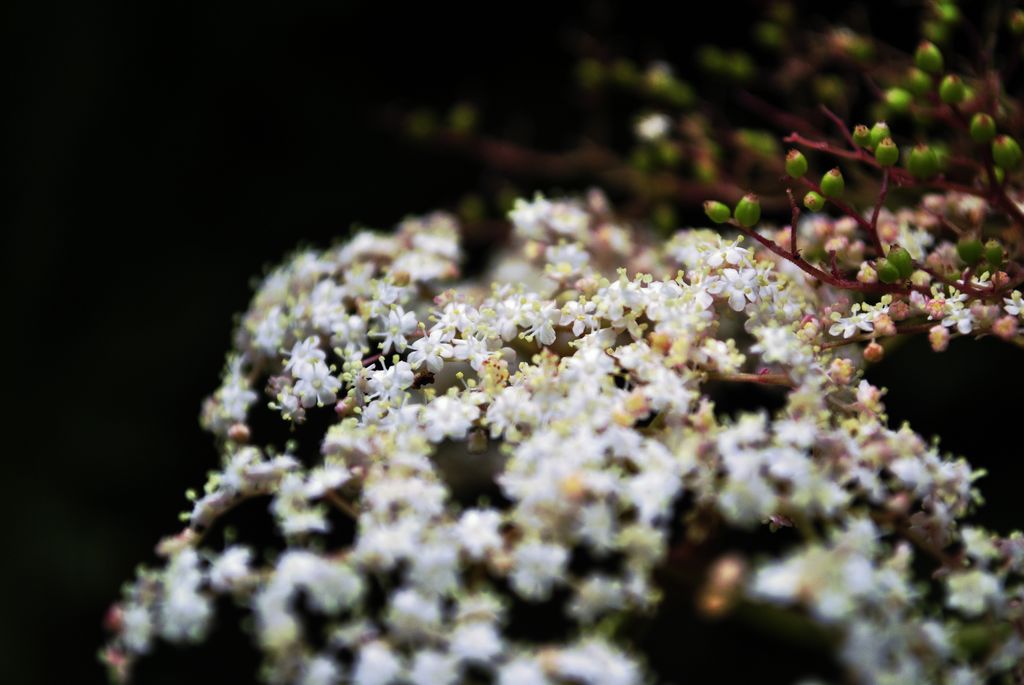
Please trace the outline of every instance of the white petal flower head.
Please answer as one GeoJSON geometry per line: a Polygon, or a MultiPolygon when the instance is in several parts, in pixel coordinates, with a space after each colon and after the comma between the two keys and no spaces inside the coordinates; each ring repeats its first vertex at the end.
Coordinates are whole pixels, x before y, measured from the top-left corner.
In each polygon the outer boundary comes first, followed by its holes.
{"type": "Polygon", "coordinates": [[[499,530],[501,523],[501,516],[497,511],[481,509],[469,509],[462,514],[456,527],[456,537],[460,546],[470,558],[480,560],[489,552],[501,548],[503,543],[499,530]]]}

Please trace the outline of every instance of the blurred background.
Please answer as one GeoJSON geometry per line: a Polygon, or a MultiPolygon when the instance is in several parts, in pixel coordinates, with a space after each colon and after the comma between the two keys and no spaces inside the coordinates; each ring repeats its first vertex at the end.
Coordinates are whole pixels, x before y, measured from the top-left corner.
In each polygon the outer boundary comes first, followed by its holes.
{"type": "MultiPolygon", "coordinates": [[[[216,386],[236,314],[246,307],[254,277],[298,245],[325,246],[345,236],[354,224],[386,229],[408,214],[458,206],[469,193],[494,187],[494,175],[474,160],[409,142],[396,128],[391,114],[425,106],[441,111],[458,101],[474,102],[488,130],[555,150],[572,142],[581,120],[573,48],[583,30],[607,38],[612,49],[637,60],[664,59],[698,87],[717,87],[693,72],[693,48],[697,43],[744,44],[752,11],[766,3],[722,3],[696,11],[687,3],[609,2],[411,5],[334,1],[262,3],[184,2],[100,2],[5,2],[17,75],[7,94],[9,175],[2,248],[8,313],[3,336],[11,368],[5,394],[9,405],[3,483],[5,605],[0,612],[0,681],[8,683],[104,683],[96,655],[104,640],[103,614],[138,563],[152,560],[155,540],[178,530],[185,489],[201,485],[217,454],[196,420],[202,398],[216,386]]],[[[892,387],[886,401],[894,422],[908,420],[925,435],[941,435],[943,447],[989,469],[982,521],[1004,531],[1020,526],[1020,409],[1022,352],[993,340],[954,343],[945,355],[934,355],[919,338],[899,348],[869,373],[872,380],[892,387]]],[[[914,5],[820,3],[827,12],[905,43],[915,41],[914,5]]],[[[251,672],[209,652],[172,654],[164,664],[191,663],[190,682],[248,682],[251,672]]],[[[679,224],[704,223],[700,210],[678,208],[679,224]]],[[[170,669],[141,682],[173,682],[170,669]]],[[[517,187],[532,194],[528,178],[517,187]]]]}

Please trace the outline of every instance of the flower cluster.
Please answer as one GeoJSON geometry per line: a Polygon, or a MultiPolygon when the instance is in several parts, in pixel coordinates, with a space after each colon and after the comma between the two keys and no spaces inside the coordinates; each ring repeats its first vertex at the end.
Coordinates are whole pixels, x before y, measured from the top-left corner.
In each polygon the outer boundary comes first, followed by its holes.
{"type": "MultiPolygon", "coordinates": [[[[459,226],[444,213],[404,221],[393,234],[360,233],[339,248],[298,253],[264,279],[239,327],[220,387],[203,406],[202,423],[217,439],[223,460],[193,502],[185,531],[160,543],[165,566],[142,570],[115,607],[106,661],[121,681],[157,644],[201,642],[211,628],[217,597],[229,597],[251,613],[266,683],[443,685],[481,674],[499,685],[637,685],[653,675],[627,629],[631,620],[653,612],[667,593],[687,593],[708,613],[727,614],[743,603],[800,616],[836,638],[836,653],[851,682],[979,683],[1009,670],[1023,657],[1024,539],[959,524],[977,503],[976,472],[905,428],[888,427],[879,389],[860,379],[860,354],[834,341],[882,329],[914,311],[958,330],[990,320],[944,289],[850,306],[841,293],[758,244],[704,230],[685,230],[664,243],[617,219],[600,192],[581,198],[519,200],[511,211],[513,243],[478,280],[459,279],[459,226]],[[286,548],[268,551],[210,534],[246,500],[266,501],[286,548]],[[721,383],[758,383],[785,393],[782,410],[718,414],[709,388],[721,383]],[[710,542],[726,530],[748,534],[770,529],[786,539],[781,555],[726,556],[710,542]],[[514,623],[521,606],[545,607],[557,619],[558,635],[534,640],[514,623]],[[283,423],[314,446],[274,442],[283,423]],[[666,577],[657,570],[680,563],[687,572],[666,577]]],[[[1020,316],[1020,294],[1006,297],[1006,313],[1020,316]]]]}

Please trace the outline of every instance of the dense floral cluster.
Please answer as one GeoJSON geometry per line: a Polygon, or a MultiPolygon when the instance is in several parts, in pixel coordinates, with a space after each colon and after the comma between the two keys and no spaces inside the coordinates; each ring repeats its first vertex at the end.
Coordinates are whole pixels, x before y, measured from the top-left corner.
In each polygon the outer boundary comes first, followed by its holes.
{"type": "MultiPolygon", "coordinates": [[[[1024,654],[1024,536],[1003,536],[958,523],[977,504],[976,471],[904,428],[887,426],[881,390],[861,379],[861,340],[895,333],[896,323],[917,317],[937,336],[988,331],[1024,308],[1018,291],[1001,306],[966,299],[953,282],[936,282],[924,271],[914,272],[908,292],[850,301],[850,292],[817,280],[758,241],[707,230],[682,230],[666,243],[616,219],[600,193],[580,199],[516,201],[513,243],[479,279],[461,279],[459,226],[443,213],[405,221],[393,234],[361,233],[337,248],[299,253],[265,278],[240,324],[220,387],[203,407],[202,422],[222,447],[222,463],[195,498],[185,531],[160,543],[165,566],[141,571],[113,611],[114,635],[104,654],[115,676],[123,680],[158,642],[200,643],[213,625],[217,598],[230,598],[254,616],[252,638],[263,652],[266,683],[444,685],[479,674],[500,685],[628,685],[649,681],[653,674],[621,625],[656,608],[666,592],[688,592],[710,614],[726,614],[745,602],[803,616],[835,639],[837,657],[851,682],[967,685],[1016,668],[1024,654]],[[677,588],[656,580],[656,569],[685,561],[722,530],[768,529],[794,533],[781,556],[724,554],[700,563],[677,588]],[[266,499],[287,548],[274,553],[239,544],[212,545],[207,534],[237,505],[254,497],[266,499]],[[786,397],[782,410],[720,415],[707,393],[711,382],[775,385],[786,397]],[[253,416],[262,410],[276,423],[326,425],[313,460],[263,435],[253,416]],[[550,606],[565,623],[564,636],[542,641],[510,629],[510,615],[522,604],[550,606]],[[341,546],[332,542],[338,514],[354,519],[355,537],[341,546]]],[[[918,263],[939,266],[951,249],[929,231],[937,213],[967,210],[961,197],[928,197],[921,209],[881,215],[883,240],[904,246],[918,263]]],[[[797,226],[805,245],[857,247],[849,221],[810,214],[797,226]]],[[[784,243],[786,229],[763,228],[756,235],[784,243]]],[[[644,134],[656,138],[661,126],[650,119],[644,134]]]]}

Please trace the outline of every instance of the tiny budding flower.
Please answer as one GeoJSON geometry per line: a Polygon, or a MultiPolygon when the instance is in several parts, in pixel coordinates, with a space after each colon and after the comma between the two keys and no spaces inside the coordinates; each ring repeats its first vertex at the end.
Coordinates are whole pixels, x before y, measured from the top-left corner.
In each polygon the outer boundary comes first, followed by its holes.
{"type": "Polygon", "coordinates": [[[1022,160],[1022,151],[1019,145],[1015,139],[1007,135],[999,135],[992,141],[991,148],[993,158],[998,166],[1006,170],[1011,171],[1017,168],[1020,164],[1022,160]]]}
{"type": "Polygon", "coordinates": [[[891,134],[890,129],[887,123],[883,121],[879,121],[874,124],[870,131],[869,145],[873,148],[886,138],[890,138],[891,134]]]}
{"type": "Polygon", "coordinates": [[[867,345],[864,350],[864,359],[869,362],[877,362],[882,360],[884,356],[884,348],[878,343],[873,341],[867,345]]]}
{"type": "Polygon", "coordinates": [[[1024,10],[1017,9],[1011,13],[1008,20],[1008,27],[1011,33],[1016,36],[1024,35],[1024,10]]]}
{"type": "Polygon", "coordinates": [[[880,142],[875,150],[875,157],[879,164],[884,167],[890,167],[895,165],[899,159],[899,149],[891,138],[887,137],[880,142]]]}
{"type": "Polygon", "coordinates": [[[793,149],[787,153],[785,164],[785,168],[788,175],[794,179],[803,177],[807,173],[808,167],[808,163],[806,158],[799,150],[793,149]]]}
{"type": "Polygon", "coordinates": [[[909,278],[913,272],[913,260],[909,252],[905,249],[899,246],[893,246],[889,251],[887,255],[887,259],[889,263],[896,267],[901,280],[909,278]]]}
{"type": "Polygon", "coordinates": [[[903,88],[897,87],[889,88],[885,93],[885,102],[893,112],[902,113],[908,112],[913,101],[913,94],[909,91],[903,88]]]}
{"type": "Polygon", "coordinates": [[[940,84],[939,91],[940,98],[944,103],[952,105],[959,104],[965,101],[967,97],[967,90],[962,80],[954,74],[949,74],[944,78],[940,84]]]}
{"type": "Polygon", "coordinates": [[[826,197],[833,198],[840,197],[845,190],[845,182],[840,169],[836,167],[827,172],[823,176],[820,185],[822,194],[826,197]]]}
{"type": "Polygon", "coordinates": [[[973,265],[979,262],[983,254],[983,246],[980,240],[976,238],[967,237],[960,240],[957,244],[957,254],[964,263],[968,265],[973,265]]]}
{"type": "Polygon", "coordinates": [[[921,69],[916,67],[911,67],[908,72],[905,84],[908,90],[917,96],[924,96],[932,90],[933,86],[933,79],[928,73],[921,69]]]}
{"type": "Polygon", "coordinates": [[[854,127],[852,134],[853,139],[856,144],[861,147],[869,147],[871,144],[871,131],[865,124],[859,124],[854,127]]]}
{"type": "Polygon", "coordinates": [[[944,61],[943,56],[939,48],[933,43],[929,41],[922,41],[918,46],[915,52],[915,64],[919,69],[932,74],[937,74],[943,71],[944,65],[944,61]]]}
{"type": "Polygon", "coordinates": [[[901,281],[899,269],[886,258],[881,258],[876,261],[875,268],[880,281],[886,284],[892,284],[901,281]]]}
{"type": "Polygon", "coordinates": [[[806,208],[812,211],[816,212],[820,211],[824,208],[826,200],[822,195],[815,191],[810,191],[805,196],[803,201],[806,208]]]}
{"type": "Polygon", "coordinates": [[[738,223],[745,228],[751,228],[760,221],[761,209],[758,197],[751,193],[742,197],[735,207],[734,215],[738,223]]]}
{"type": "Polygon", "coordinates": [[[933,351],[938,352],[944,352],[948,347],[950,336],[949,330],[945,327],[941,325],[937,325],[929,329],[928,338],[933,351]]]}
{"type": "Polygon", "coordinates": [[[986,242],[984,246],[984,256],[989,265],[998,270],[1002,266],[1005,255],[1002,245],[997,241],[993,239],[986,242]]]}
{"type": "Polygon", "coordinates": [[[978,143],[989,143],[995,136],[997,131],[995,122],[992,116],[986,113],[979,112],[974,114],[970,122],[969,131],[972,140],[978,143]]]}
{"type": "Polygon", "coordinates": [[[915,178],[922,179],[928,179],[936,175],[939,170],[939,161],[934,149],[927,145],[920,144],[912,148],[907,158],[907,169],[915,178]]]}
{"type": "Polygon", "coordinates": [[[704,204],[704,209],[705,213],[712,222],[719,224],[726,222],[731,216],[731,211],[728,206],[721,202],[708,200],[704,204]]]}

